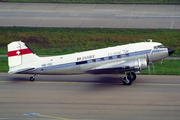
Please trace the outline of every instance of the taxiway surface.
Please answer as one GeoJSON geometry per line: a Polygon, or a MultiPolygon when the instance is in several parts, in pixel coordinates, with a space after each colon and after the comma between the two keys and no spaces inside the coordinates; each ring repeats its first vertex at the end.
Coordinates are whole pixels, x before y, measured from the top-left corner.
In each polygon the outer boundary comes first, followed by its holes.
{"type": "Polygon", "coordinates": [[[130,86],[124,86],[119,78],[115,75],[86,75],[58,76],[42,76],[40,75],[36,77],[36,81],[32,82],[27,81],[31,75],[10,75],[10,76],[6,73],[0,73],[0,119],[23,120],[25,119],[30,120],[90,120],[136,120],[180,120],[180,76],[169,76],[161,75],[163,76],[153,75],[138,75],[138,79],[130,86]]]}
{"type": "Polygon", "coordinates": [[[0,26],[13,26],[48,27],[65,27],[88,28],[143,28],[174,29],[180,29],[180,5],[136,5],[132,4],[128,5],[104,4],[64,4],[32,3],[6,3],[0,2],[0,26]]]}

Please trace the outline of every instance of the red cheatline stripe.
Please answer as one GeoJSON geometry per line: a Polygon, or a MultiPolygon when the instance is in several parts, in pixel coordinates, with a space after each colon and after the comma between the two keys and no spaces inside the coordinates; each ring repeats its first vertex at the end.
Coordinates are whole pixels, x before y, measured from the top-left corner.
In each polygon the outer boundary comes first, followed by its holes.
{"type": "Polygon", "coordinates": [[[8,57],[16,56],[21,55],[29,54],[33,52],[29,49],[27,48],[25,49],[18,50],[10,51],[8,53],[8,57]]]}

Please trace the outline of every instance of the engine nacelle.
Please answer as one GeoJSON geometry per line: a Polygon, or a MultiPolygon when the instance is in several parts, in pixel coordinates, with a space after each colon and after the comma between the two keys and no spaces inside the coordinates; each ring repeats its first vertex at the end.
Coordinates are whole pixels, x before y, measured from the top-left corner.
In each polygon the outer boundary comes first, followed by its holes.
{"type": "Polygon", "coordinates": [[[138,59],[138,63],[140,70],[143,70],[148,68],[147,60],[144,58],[142,59],[138,59]]]}
{"type": "Polygon", "coordinates": [[[148,68],[147,61],[145,58],[140,58],[142,59],[137,59],[125,62],[124,64],[125,64],[124,68],[127,69],[133,70],[136,71],[140,71],[148,68]]]}

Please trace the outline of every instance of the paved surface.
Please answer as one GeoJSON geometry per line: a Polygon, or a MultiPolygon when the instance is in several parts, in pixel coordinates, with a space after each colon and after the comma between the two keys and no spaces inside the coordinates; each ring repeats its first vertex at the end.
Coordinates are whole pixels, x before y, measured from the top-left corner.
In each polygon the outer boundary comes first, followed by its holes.
{"type": "Polygon", "coordinates": [[[35,3],[4,3],[0,2],[0,26],[21,26],[44,27],[63,27],[94,28],[148,28],[152,28],[175,29],[180,29],[180,5],[132,5],[134,4],[128,5],[118,5],[112,4],[108,5],[104,4],[59,4],[35,3]]]}
{"type": "Polygon", "coordinates": [[[98,120],[166,120],[180,120],[180,76],[164,76],[142,75],[138,75],[138,79],[130,86],[124,86],[121,82],[117,76],[113,75],[84,75],[62,76],[37,76],[35,82],[28,82],[30,75],[13,75],[9,76],[5,73],[0,73],[0,119],[7,120],[5,119],[16,120],[62,120],[91,120],[89,119],[98,120]]]}
{"type": "MultiPolygon", "coordinates": [[[[137,80],[130,86],[124,86],[116,75],[97,75],[99,76],[87,75],[59,76],[37,76],[35,82],[28,82],[30,75],[12,75],[10,76],[5,73],[0,73],[0,119],[21,120],[27,119],[28,120],[77,120],[81,119],[86,120],[94,119],[103,120],[117,119],[140,120],[171,120],[169,119],[180,120],[180,76],[163,76],[139,75],[137,80]]],[[[124,28],[155,28],[180,29],[180,5],[102,5],[98,4],[84,5],[74,4],[76,5],[66,4],[43,4],[11,3],[0,3],[0,26],[22,26],[45,27],[91,27],[124,28]]]]}

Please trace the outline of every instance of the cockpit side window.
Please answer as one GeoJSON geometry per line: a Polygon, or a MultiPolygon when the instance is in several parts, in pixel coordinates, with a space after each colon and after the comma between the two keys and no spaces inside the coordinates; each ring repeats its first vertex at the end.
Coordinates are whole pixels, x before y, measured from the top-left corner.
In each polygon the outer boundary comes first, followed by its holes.
{"type": "Polygon", "coordinates": [[[156,46],[154,46],[154,49],[158,49],[158,47],[156,46]]]}
{"type": "Polygon", "coordinates": [[[156,47],[161,48],[164,47],[162,46],[164,45],[160,45],[156,47]]]}
{"type": "Polygon", "coordinates": [[[159,46],[154,46],[154,50],[155,49],[163,48],[163,45],[157,45],[159,46]]]}

